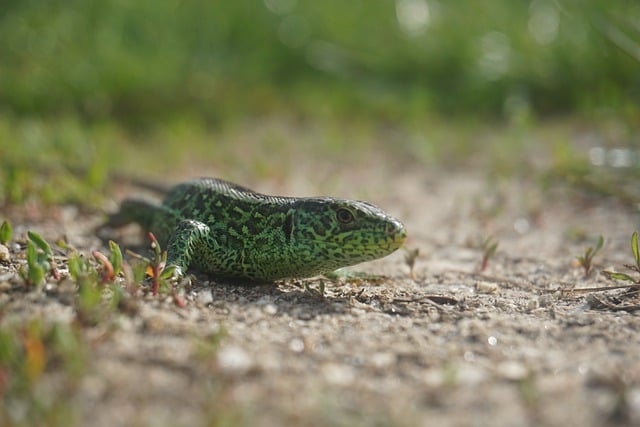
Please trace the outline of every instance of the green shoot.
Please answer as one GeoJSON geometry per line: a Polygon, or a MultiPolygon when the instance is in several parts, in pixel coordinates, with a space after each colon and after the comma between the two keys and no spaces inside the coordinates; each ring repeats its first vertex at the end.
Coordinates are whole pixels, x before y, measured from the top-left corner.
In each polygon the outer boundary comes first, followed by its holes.
{"type": "Polygon", "coordinates": [[[304,283],[305,290],[311,294],[318,297],[323,298],[325,297],[325,284],[323,280],[319,281],[318,289],[315,289],[311,287],[308,283],[304,283]]]}
{"type": "Polygon", "coordinates": [[[23,279],[30,285],[37,286],[44,280],[45,274],[49,267],[48,263],[45,261],[40,261],[35,244],[30,239],[27,244],[27,271],[22,270],[23,279]]]}
{"type": "Polygon", "coordinates": [[[52,272],[54,277],[58,278],[58,274],[53,263],[53,254],[49,245],[38,233],[28,231],[27,254],[27,264],[26,268],[21,269],[20,274],[27,284],[34,286],[40,285],[44,280],[47,273],[52,272]]]}
{"type": "Polygon", "coordinates": [[[95,282],[78,282],[78,291],[76,299],[76,316],[81,325],[96,325],[104,315],[104,311],[101,307],[103,296],[101,288],[95,285],[95,282]]]}
{"type": "Polygon", "coordinates": [[[153,233],[149,232],[148,235],[151,241],[151,246],[153,250],[153,258],[149,264],[147,268],[151,271],[152,287],[152,293],[155,297],[158,293],[160,282],[161,274],[164,268],[166,261],[166,252],[163,253],[159,243],[158,242],[153,233]]]}
{"type": "MultiPolygon", "coordinates": [[[[78,285],[78,293],[75,300],[77,317],[80,324],[87,325],[95,325],[112,310],[118,310],[125,313],[132,314],[137,311],[137,305],[134,299],[129,296],[137,290],[137,286],[132,286],[136,282],[130,265],[122,261],[122,254],[117,244],[110,242],[110,254],[108,258],[97,250],[92,253],[95,260],[99,263],[101,268],[97,268],[91,259],[81,255],[74,249],[68,258],[69,272],[71,279],[78,285]],[[103,289],[105,285],[109,286],[111,298],[109,304],[105,305],[103,289]],[[120,272],[123,273],[126,290],[116,281],[120,272]]],[[[140,280],[145,276],[141,273],[140,280]]]]}
{"type": "MultiPolygon", "coordinates": [[[[625,264],[624,266],[628,269],[634,271],[640,275],[640,252],[638,246],[638,233],[639,232],[635,231],[632,236],[631,241],[631,247],[635,263],[635,265],[625,264]]],[[[640,276],[635,278],[628,274],[620,272],[617,272],[605,270],[601,272],[609,279],[616,280],[630,281],[633,284],[640,284],[640,276]]]]}
{"type": "Polygon", "coordinates": [[[490,237],[489,237],[482,242],[481,248],[483,252],[482,258],[480,266],[480,270],[481,272],[485,271],[488,266],[489,260],[492,258],[496,251],[499,243],[495,241],[490,237]]]}
{"type": "Polygon", "coordinates": [[[100,263],[102,267],[101,272],[101,278],[100,283],[103,285],[107,283],[112,282],[116,277],[113,266],[111,262],[105,255],[98,251],[93,251],[92,254],[95,259],[100,263]]]}
{"type": "Polygon", "coordinates": [[[74,282],[80,287],[94,283],[97,281],[97,272],[88,259],[80,255],[76,252],[75,252],[69,256],[68,263],[69,273],[74,282]]]}
{"type": "Polygon", "coordinates": [[[640,255],[638,247],[638,233],[639,232],[635,231],[632,236],[631,244],[632,248],[632,250],[635,262],[635,269],[640,272],[640,255]]]}
{"type": "Polygon", "coordinates": [[[81,325],[93,325],[97,324],[101,316],[101,312],[99,306],[102,300],[102,290],[96,285],[98,282],[98,272],[89,259],[75,252],[68,259],[69,271],[71,277],[78,287],[78,291],[75,300],[75,305],[76,317],[81,325]]]}
{"type": "Polygon", "coordinates": [[[152,293],[155,297],[157,295],[161,286],[164,289],[169,289],[174,303],[178,307],[183,308],[186,306],[186,302],[182,296],[175,292],[175,290],[171,288],[170,283],[175,276],[175,266],[166,267],[167,252],[162,250],[158,242],[153,233],[149,232],[148,234],[151,241],[151,246],[154,251],[152,260],[148,265],[147,269],[150,273],[152,281],[152,293]]]}
{"type": "Polygon", "coordinates": [[[30,241],[32,241],[48,258],[52,258],[52,253],[51,249],[49,245],[39,234],[35,232],[29,231],[27,234],[30,241]]]}
{"type": "Polygon", "coordinates": [[[120,246],[110,239],[109,243],[110,253],[110,257],[109,259],[113,268],[115,276],[117,275],[122,271],[123,265],[123,257],[120,246]]]}
{"type": "MultiPolygon", "coordinates": [[[[163,251],[153,233],[149,232],[148,236],[151,241],[151,247],[153,250],[153,255],[151,259],[129,251],[127,253],[134,258],[142,262],[144,273],[150,278],[152,294],[156,297],[161,287],[165,288],[169,288],[169,283],[175,276],[175,266],[166,267],[167,252],[163,251]]],[[[177,305],[181,305],[181,302],[176,300],[177,305]]]]}
{"type": "Polygon", "coordinates": [[[93,251],[92,254],[97,261],[102,265],[101,277],[100,281],[103,285],[114,281],[118,275],[122,271],[123,259],[121,251],[118,245],[114,241],[109,241],[110,255],[108,259],[105,255],[98,251],[93,251]]]}
{"type": "Polygon", "coordinates": [[[584,255],[576,257],[580,266],[584,269],[584,277],[588,277],[591,271],[593,264],[593,259],[602,247],[604,242],[603,236],[600,235],[596,244],[595,248],[590,246],[586,250],[584,255]]]}
{"type": "Polygon", "coordinates": [[[1,224],[0,229],[0,244],[6,244],[11,240],[12,234],[12,228],[9,222],[5,220],[1,224]]]}

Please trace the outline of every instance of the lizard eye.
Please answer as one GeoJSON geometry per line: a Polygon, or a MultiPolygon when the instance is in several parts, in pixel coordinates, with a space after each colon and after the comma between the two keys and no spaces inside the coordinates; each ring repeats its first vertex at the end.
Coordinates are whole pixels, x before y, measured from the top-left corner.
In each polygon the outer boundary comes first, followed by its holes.
{"type": "Polygon", "coordinates": [[[340,223],[347,224],[353,221],[354,220],[354,216],[351,211],[345,208],[339,208],[336,212],[336,218],[340,223]]]}

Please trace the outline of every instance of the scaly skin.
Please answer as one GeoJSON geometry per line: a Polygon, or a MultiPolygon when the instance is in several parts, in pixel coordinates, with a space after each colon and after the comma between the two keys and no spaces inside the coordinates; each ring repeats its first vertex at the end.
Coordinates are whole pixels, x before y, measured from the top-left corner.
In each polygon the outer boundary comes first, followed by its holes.
{"type": "Polygon", "coordinates": [[[383,257],[398,249],[407,238],[403,224],[371,203],[326,197],[302,198],[267,196],[225,181],[209,178],[203,178],[186,182],[175,187],[169,192],[160,206],[137,200],[124,200],[119,212],[110,216],[108,226],[120,226],[130,222],[137,222],[145,229],[154,233],[160,244],[167,247],[168,255],[167,264],[175,266],[180,275],[191,267],[214,276],[229,278],[242,278],[259,281],[271,281],[287,278],[304,278],[329,272],[338,268],[383,257]]]}

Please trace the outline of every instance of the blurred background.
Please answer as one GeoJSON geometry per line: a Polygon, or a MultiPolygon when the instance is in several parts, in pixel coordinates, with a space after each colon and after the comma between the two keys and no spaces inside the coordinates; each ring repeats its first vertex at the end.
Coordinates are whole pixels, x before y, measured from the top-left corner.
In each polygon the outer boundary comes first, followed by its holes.
{"type": "Polygon", "coordinates": [[[391,150],[399,164],[409,160],[428,165],[463,162],[484,152],[509,172],[534,150],[550,149],[557,163],[574,162],[573,157],[594,164],[594,155],[606,163],[611,149],[624,149],[629,173],[637,174],[640,113],[640,3],[636,0],[537,0],[527,1],[355,0],[349,1],[263,0],[223,2],[190,0],[150,1],[24,0],[0,5],[0,203],[20,202],[35,192],[48,201],[87,200],[86,187],[101,188],[114,168],[150,176],[206,167],[233,178],[269,176],[284,173],[312,150],[343,167],[369,150],[391,150]],[[577,133],[586,144],[583,154],[573,155],[577,133]]]}

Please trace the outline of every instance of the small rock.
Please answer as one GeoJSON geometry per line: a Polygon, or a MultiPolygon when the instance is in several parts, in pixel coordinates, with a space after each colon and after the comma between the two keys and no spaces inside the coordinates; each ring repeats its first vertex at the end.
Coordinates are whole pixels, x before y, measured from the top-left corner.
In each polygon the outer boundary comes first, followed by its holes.
{"type": "Polygon", "coordinates": [[[539,302],[539,300],[535,299],[530,299],[526,304],[526,311],[530,312],[535,310],[539,308],[540,307],[539,302]]]}
{"type": "Polygon", "coordinates": [[[9,250],[5,245],[1,244],[0,245],[0,262],[9,262],[10,260],[10,254],[9,250]]]}
{"type": "Polygon", "coordinates": [[[627,399],[630,415],[631,420],[640,420],[640,387],[633,387],[629,390],[627,399]]]}
{"type": "Polygon", "coordinates": [[[434,368],[426,370],[421,379],[428,385],[432,387],[440,387],[447,384],[451,385],[454,384],[464,386],[478,386],[487,380],[488,375],[485,369],[477,365],[466,363],[468,364],[454,365],[444,368],[434,368]]]}
{"type": "Polygon", "coordinates": [[[445,377],[440,369],[429,369],[424,372],[423,376],[423,380],[428,386],[436,388],[442,386],[445,382],[445,377]]]}
{"type": "Polygon", "coordinates": [[[476,290],[478,293],[485,294],[492,294],[497,292],[499,288],[497,284],[491,282],[485,281],[478,281],[475,285],[476,290]]]}
{"type": "Polygon", "coordinates": [[[513,381],[518,381],[524,379],[528,374],[528,369],[522,364],[518,362],[514,361],[506,361],[499,364],[497,368],[497,372],[506,379],[513,381]]]}
{"type": "Polygon", "coordinates": [[[302,352],[305,348],[305,344],[303,340],[299,338],[293,338],[289,343],[289,349],[293,352],[298,353],[302,352]]]}
{"type": "Polygon", "coordinates": [[[373,366],[378,369],[385,369],[391,366],[396,362],[397,358],[395,354],[388,352],[377,352],[372,355],[370,361],[373,366]]]}
{"type": "Polygon", "coordinates": [[[206,306],[212,303],[213,301],[213,296],[211,291],[207,290],[200,292],[198,292],[196,299],[197,304],[201,306],[206,306]]]}
{"type": "Polygon", "coordinates": [[[456,383],[463,386],[475,386],[480,384],[484,382],[487,377],[487,373],[484,368],[471,364],[465,364],[458,367],[456,374],[456,383]]]}
{"type": "Polygon", "coordinates": [[[336,385],[340,385],[345,386],[350,384],[354,381],[355,377],[354,370],[350,366],[342,364],[328,363],[322,366],[322,372],[326,380],[330,383],[336,385]]]}
{"type": "Polygon", "coordinates": [[[269,304],[273,302],[273,298],[271,296],[267,295],[260,297],[256,302],[257,305],[265,305],[269,304]]]}
{"type": "Polygon", "coordinates": [[[544,308],[549,307],[553,307],[553,304],[557,301],[557,297],[553,295],[549,294],[542,294],[544,295],[540,295],[537,299],[539,307],[544,308]]]}
{"type": "Polygon", "coordinates": [[[263,310],[265,314],[271,315],[275,315],[277,313],[278,309],[276,305],[271,303],[265,305],[264,306],[263,310]]]}
{"type": "Polygon", "coordinates": [[[222,371],[229,374],[238,375],[243,375],[249,372],[253,368],[254,364],[250,356],[246,351],[239,347],[234,346],[230,346],[221,349],[218,353],[217,357],[218,365],[222,371]]]}
{"type": "Polygon", "coordinates": [[[292,316],[300,320],[306,321],[311,320],[315,317],[314,313],[309,312],[308,309],[304,308],[296,308],[292,310],[292,316]]]}

